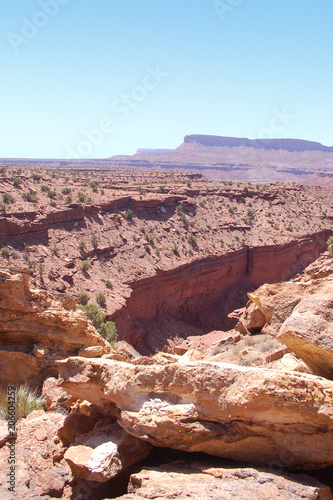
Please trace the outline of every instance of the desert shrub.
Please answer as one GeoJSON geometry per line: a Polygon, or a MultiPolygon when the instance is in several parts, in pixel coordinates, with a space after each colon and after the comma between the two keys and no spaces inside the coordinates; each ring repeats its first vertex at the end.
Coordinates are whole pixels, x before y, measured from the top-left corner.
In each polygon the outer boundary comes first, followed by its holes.
{"type": "Polygon", "coordinates": [[[197,242],[196,240],[196,236],[191,232],[189,234],[188,232],[187,239],[188,243],[192,245],[192,246],[196,246],[197,242]]]}
{"type": "Polygon", "coordinates": [[[85,196],[83,192],[82,194],[81,190],[78,194],[78,202],[83,203],[84,203],[86,198],[85,196]]]}
{"type": "Polygon", "coordinates": [[[102,292],[98,292],[96,295],[96,301],[100,306],[104,308],[106,305],[106,300],[105,296],[102,292]]]}
{"type": "Polygon", "coordinates": [[[84,260],[83,262],[82,260],[81,267],[83,271],[87,271],[89,269],[90,265],[88,261],[86,260],[84,260]]]}
{"type": "Polygon", "coordinates": [[[148,240],[149,245],[154,246],[154,239],[152,235],[151,234],[147,234],[145,235],[147,242],[148,240]]]}
{"type": "Polygon", "coordinates": [[[56,191],[54,190],[49,190],[47,196],[52,199],[55,199],[57,195],[56,191]]]}
{"type": "Polygon", "coordinates": [[[328,250],[331,256],[333,257],[333,236],[331,236],[327,241],[326,243],[328,247],[328,250]]]}
{"type": "Polygon", "coordinates": [[[175,244],[172,249],[172,251],[175,255],[179,255],[179,251],[178,246],[179,245],[175,244]]]}
{"type": "Polygon", "coordinates": [[[54,200],[51,200],[49,204],[51,204],[49,205],[54,208],[58,205],[57,204],[54,200]]]}
{"type": "Polygon", "coordinates": [[[57,255],[58,255],[59,251],[59,249],[55,244],[52,249],[52,254],[57,255]]]}
{"type": "Polygon", "coordinates": [[[88,205],[91,205],[92,204],[92,200],[91,197],[88,197],[85,202],[87,206],[88,205]]]}
{"type": "Polygon", "coordinates": [[[151,252],[151,250],[148,244],[145,244],[144,247],[147,253],[150,254],[151,252]]]}
{"type": "Polygon", "coordinates": [[[14,187],[18,187],[17,188],[21,185],[22,181],[19,177],[15,176],[11,176],[11,180],[13,183],[14,187]]]}
{"type": "Polygon", "coordinates": [[[47,192],[50,191],[50,187],[46,185],[42,185],[41,187],[41,191],[43,192],[47,192]]]}
{"type": "Polygon", "coordinates": [[[77,298],[80,305],[87,305],[90,299],[88,294],[85,292],[80,292],[79,294],[78,292],[77,298]]]}
{"type": "Polygon", "coordinates": [[[1,248],[1,253],[2,257],[3,257],[7,258],[10,254],[11,251],[9,247],[5,246],[1,248]]]}
{"type": "Polygon", "coordinates": [[[72,198],[69,194],[66,198],[65,203],[68,205],[72,203],[72,198]]]}
{"type": "Polygon", "coordinates": [[[92,234],[91,237],[92,244],[95,249],[97,248],[98,244],[98,239],[96,234],[92,234]]]}
{"type": "Polygon", "coordinates": [[[31,191],[23,193],[22,194],[22,198],[27,201],[31,203],[35,203],[39,200],[38,199],[36,191],[31,190],[31,191]]]}
{"type": "MultiPolygon", "coordinates": [[[[15,416],[17,421],[21,418],[26,417],[30,413],[35,410],[43,409],[43,399],[38,393],[37,389],[31,389],[26,385],[16,388],[15,395],[15,416]]],[[[7,389],[0,389],[0,418],[8,420],[8,402],[7,389]]]]}
{"type": "Polygon", "coordinates": [[[159,248],[156,248],[156,254],[159,258],[160,255],[160,251],[159,248]]]}
{"type": "Polygon", "coordinates": [[[67,195],[71,193],[71,189],[67,187],[66,187],[62,189],[62,194],[67,195]]]}
{"type": "Polygon", "coordinates": [[[116,328],[114,323],[110,321],[105,321],[105,314],[101,311],[97,305],[93,304],[82,306],[78,306],[81,310],[85,311],[89,319],[92,321],[93,325],[103,338],[111,344],[117,339],[117,333],[116,328]]]}
{"type": "Polygon", "coordinates": [[[130,210],[126,210],[123,215],[126,220],[131,221],[133,220],[134,215],[133,211],[129,209],[130,210]]]}
{"type": "Polygon", "coordinates": [[[37,182],[39,182],[39,181],[41,177],[39,174],[35,173],[32,174],[32,179],[37,182]]]}
{"type": "Polygon", "coordinates": [[[2,198],[3,198],[3,202],[6,204],[13,203],[15,200],[13,196],[9,193],[3,193],[2,198]]]}
{"type": "Polygon", "coordinates": [[[107,288],[111,290],[113,289],[113,285],[111,281],[109,280],[105,280],[105,284],[107,288]]]}
{"type": "Polygon", "coordinates": [[[81,251],[83,251],[85,248],[85,243],[81,240],[78,245],[78,249],[81,251]]]}

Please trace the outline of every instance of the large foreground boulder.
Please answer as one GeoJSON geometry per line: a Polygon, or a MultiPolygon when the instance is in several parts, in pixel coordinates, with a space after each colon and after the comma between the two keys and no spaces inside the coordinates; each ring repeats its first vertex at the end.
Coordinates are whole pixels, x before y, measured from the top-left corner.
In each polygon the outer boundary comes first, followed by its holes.
{"type": "Polygon", "coordinates": [[[127,495],[118,498],[123,500],[166,499],[182,500],[186,499],[207,500],[287,500],[332,500],[333,496],[329,487],[323,485],[318,481],[305,475],[298,476],[290,474],[284,475],[276,474],[263,470],[258,470],[250,468],[228,468],[219,466],[215,464],[193,462],[191,463],[180,462],[156,468],[145,469],[131,476],[127,495]]]}
{"type": "Polygon", "coordinates": [[[134,437],[130,435],[116,423],[111,425],[107,423],[104,425],[100,425],[91,432],[81,436],[69,447],[64,456],[65,459],[71,468],[78,476],[90,481],[105,482],[116,476],[125,469],[147,457],[152,448],[150,444],[134,437]]]}
{"type": "Polygon", "coordinates": [[[259,308],[263,315],[266,323],[261,332],[271,335],[284,344],[306,363],[312,372],[327,378],[333,380],[333,271],[332,260],[324,255],[314,264],[300,276],[290,282],[269,285],[265,284],[254,292],[248,294],[251,301],[259,308]]]}
{"type": "Polygon", "coordinates": [[[220,363],[192,362],[188,364],[174,363],[163,365],[136,365],[105,359],[98,360],[79,358],[70,358],[59,362],[61,377],[61,386],[75,397],[87,399],[103,410],[112,400],[121,411],[117,421],[127,432],[156,446],[191,451],[199,451],[221,457],[258,464],[305,468],[321,468],[333,465],[333,382],[322,378],[307,374],[238,366],[220,363]]]}

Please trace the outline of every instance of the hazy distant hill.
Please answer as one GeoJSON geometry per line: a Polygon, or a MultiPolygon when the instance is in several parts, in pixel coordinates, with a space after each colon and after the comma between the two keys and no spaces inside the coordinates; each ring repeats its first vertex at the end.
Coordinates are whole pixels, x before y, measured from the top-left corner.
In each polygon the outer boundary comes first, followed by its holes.
{"type": "Polygon", "coordinates": [[[273,182],[294,182],[305,184],[323,186],[333,190],[333,147],[328,147],[316,142],[294,139],[261,139],[253,140],[242,138],[223,137],[206,135],[187,135],[181,145],[174,150],[152,149],[139,149],[135,155],[131,156],[120,155],[105,159],[59,160],[52,160],[6,159],[0,160],[0,164],[17,163],[28,165],[43,164],[52,167],[66,167],[70,166],[87,169],[105,169],[117,167],[127,168],[164,169],[200,173],[213,180],[230,180],[238,182],[266,183],[273,182]]]}

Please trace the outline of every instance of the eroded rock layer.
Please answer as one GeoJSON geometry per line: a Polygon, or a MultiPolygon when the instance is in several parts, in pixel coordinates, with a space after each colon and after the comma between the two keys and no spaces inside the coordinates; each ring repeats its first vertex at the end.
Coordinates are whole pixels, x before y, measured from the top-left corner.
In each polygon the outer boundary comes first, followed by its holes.
{"type": "Polygon", "coordinates": [[[165,365],[135,365],[109,360],[88,360],[81,358],[71,358],[59,362],[63,388],[76,397],[89,400],[101,409],[112,400],[120,410],[118,422],[126,431],[136,437],[146,440],[159,447],[167,447],[189,451],[199,451],[226,458],[260,464],[279,463],[289,467],[318,468],[333,465],[333,382],[318,377],[294,372],[283,373],[273,370],[243,367],[219,363],[198,362],[186,364],[176,363],[165,365]]]}

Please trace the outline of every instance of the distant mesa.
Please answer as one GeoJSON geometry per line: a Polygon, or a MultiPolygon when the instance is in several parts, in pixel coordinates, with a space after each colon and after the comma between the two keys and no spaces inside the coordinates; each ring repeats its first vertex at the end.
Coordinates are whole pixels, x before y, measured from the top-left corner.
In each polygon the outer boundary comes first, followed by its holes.
{"type": "Polygon", "coordinates": [[[245,138],[240,138],[204,135],[187,135],[184,139],[184,143],[196,143],[204,146],[219,147],[253,147],[257,149],[276,150],[285,150],[290,152],[313,151],[333,152],[333,147],[328,147],[316,142],[298,139],[259,139],[253,140],[245,138]]]}
{"type": "Polygon", "coordinates": [[[137,149],[136,154],[160,154],[167,153],[173,150],[171,149],[137,149]]]}

